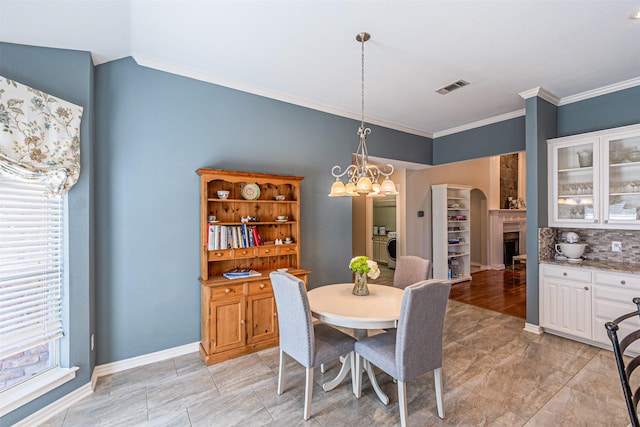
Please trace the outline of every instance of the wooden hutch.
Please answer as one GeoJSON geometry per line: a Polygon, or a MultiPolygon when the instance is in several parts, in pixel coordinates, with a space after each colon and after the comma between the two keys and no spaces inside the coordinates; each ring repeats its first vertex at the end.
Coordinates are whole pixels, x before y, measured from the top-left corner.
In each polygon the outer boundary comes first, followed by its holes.
{"type": "Polygon", "coordinates": [[[276,306],[269,273],[284,268],[307,283],[307,276],[310,272],[300,267],[300,186],[303,177],[209,169],[197,169],[197,173],[200,177],[200,272],[201,294],[201,336],[200,353],[207,365],[219,362],[274,346],[278,344],[278,326],[276,306]],[[234,269],[251,270],[261,275],[229,279],[222,275],[234,269]],[[218,196],[218,191],[229,191],[228,197],[224,199],[218,196]]]}

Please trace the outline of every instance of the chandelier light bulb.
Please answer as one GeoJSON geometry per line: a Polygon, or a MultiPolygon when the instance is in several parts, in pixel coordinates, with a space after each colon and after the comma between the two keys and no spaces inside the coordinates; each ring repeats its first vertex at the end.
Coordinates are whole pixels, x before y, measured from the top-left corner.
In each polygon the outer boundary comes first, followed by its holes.
{"type": "Polygon", "coordinates": [[[332,185],[331,190],[329,194],[329,197],[340,197],[345,195],[346,191],[345,186],[342,181],[338,178],[336,178],[336,180],[332,185]]]}

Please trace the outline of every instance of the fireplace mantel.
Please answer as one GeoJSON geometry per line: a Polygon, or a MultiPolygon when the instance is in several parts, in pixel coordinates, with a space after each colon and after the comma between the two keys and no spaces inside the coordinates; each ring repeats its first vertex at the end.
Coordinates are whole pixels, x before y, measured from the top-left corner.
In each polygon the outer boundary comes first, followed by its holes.
{"type": "Polygon", "coordinates": [[[526,253],[526,210],[506,209],[499,209],[495,210],[489,210],[489,255],[488,263],[491,269],[505,269],[503,257],[503,236],[504,232],[519,232],[519,253],[522,254],[526,253]]]}

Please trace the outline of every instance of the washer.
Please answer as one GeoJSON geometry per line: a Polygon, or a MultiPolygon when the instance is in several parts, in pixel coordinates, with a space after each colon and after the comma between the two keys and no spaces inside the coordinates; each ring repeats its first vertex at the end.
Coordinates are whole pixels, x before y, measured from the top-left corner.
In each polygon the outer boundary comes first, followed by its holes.
{"type": "Polygon", "coordinates": [[[396,248],[397,232],[388,232],[388,239],[386,247],[388,263],[387,266],[392,269],[395,269],[396,265],[396,248]]]}

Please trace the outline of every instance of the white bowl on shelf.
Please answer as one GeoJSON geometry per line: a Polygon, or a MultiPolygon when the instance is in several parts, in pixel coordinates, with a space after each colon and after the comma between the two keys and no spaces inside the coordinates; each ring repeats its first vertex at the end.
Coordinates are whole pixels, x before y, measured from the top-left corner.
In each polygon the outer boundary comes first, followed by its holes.
{"type": "Polygon", "coordinates": [[[218,198],[223,199],[227,199],[229,196],[230,192],[225,190],[220,190],[216,192],[218,193],[217,194],[218,198]]]}

